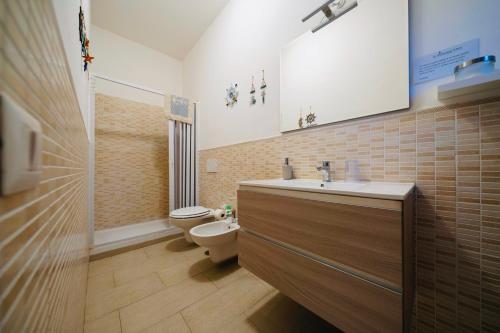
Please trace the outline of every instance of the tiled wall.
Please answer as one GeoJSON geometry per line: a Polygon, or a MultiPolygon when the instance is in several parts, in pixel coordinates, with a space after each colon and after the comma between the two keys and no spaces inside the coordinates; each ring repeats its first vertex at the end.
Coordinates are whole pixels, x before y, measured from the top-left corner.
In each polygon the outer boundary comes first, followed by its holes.
{"type": "Polygon", "coordinates": [[[83,121],[71,82],[61,41],[58,32],[51,0],[26,1],[22,0],[0,1],[0,78],[1,90],[7,93],[40,122],[43,129],[43,179],[37,188],[17,194],[0,198],[0,291],[1,295],[0,332],[82,332],[83,326],[88,260],[87,225],[87,138],[83,121]]]}
{"type": "Polygon", "coordinates": [[[406,111],[288,134],[275,138],[224,147],[200,152],[200,190],[201,204],[210,207],[217,207],[224,202],[235,202],[238,181],[248,179],[280,178],[283,158],[289,157],[297,178],[321,178],[315,167],[322,160],[333,161],[337,179],[344,179],[344,163],[346,159],[359,159],[364,179],[383,181],[415,182],[418,188],[416,226],[416,272],[417,290],[413,328],[419,332],[495,332],[500,332],[500,101],[454,108],[439,108],[415,112],[406,111]],[[218,159],[219,173],[206,173],[206,161],[210,158],[218,159]]]}
{"type": "Polygon", "coordinates": [[[140,103],[101,94],[96,94],[96,116],[95,161],[95,198],[94,207],[95,229],[99,230],[131,224],[149,221],[168,217],[168,129],[165,115],[161,107],[140,103]]]}

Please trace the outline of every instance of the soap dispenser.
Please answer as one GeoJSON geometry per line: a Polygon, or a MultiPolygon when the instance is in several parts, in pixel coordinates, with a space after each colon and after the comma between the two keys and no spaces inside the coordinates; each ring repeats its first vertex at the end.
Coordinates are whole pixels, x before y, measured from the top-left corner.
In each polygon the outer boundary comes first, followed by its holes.
{"type": "Polygon", "coordinates": [[[293,178],[293,170],[291,165],[289,165],[289,159],[287,158],[285,158],[284,165],[282,166],[283,178],[285,180],[289,180],[293,178]]]}

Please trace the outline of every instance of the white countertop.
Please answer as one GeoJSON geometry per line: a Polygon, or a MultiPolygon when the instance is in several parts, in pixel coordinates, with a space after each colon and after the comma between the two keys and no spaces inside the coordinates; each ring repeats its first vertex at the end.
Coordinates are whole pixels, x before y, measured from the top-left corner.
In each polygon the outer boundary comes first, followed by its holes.
{"type": "Polygon", "coordinates": [[[287,180],[279,179],[270,179],[268,180],[257,180],[241,181],[238,185],[291,190],[332,194],[374,198],[394,200],[404,200],[409,193],[414,189],[415,183],[375,182],[346,182],[342,181],[324,182],[320,180],[300,179],[287,180]]]}

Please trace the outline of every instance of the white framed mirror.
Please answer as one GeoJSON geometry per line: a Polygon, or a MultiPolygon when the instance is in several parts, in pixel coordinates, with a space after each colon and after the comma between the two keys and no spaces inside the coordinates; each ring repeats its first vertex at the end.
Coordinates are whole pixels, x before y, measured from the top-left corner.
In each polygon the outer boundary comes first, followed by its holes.
{"type": "MultiPolygon", "coordinates": [[[[402,109],[409,107],[409,53],[408,0],[357,0],[357,6],[346,14],[314,33],[308,31],[284,47],[281,52],[280,93],[280,127],[283,132],[372,115],[402,109]]],[[[322,16],[318,14],[317,20],[322,16]]]]}

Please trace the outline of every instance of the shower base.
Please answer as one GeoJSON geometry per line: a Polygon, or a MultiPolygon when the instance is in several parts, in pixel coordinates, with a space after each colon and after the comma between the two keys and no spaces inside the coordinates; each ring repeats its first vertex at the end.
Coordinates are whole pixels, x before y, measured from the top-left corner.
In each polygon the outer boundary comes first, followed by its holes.
{"type": "Polygon", "coordinates": [[[129,249],[134,247],[138,247],[144,244],[149,244],[161,241],[165,238],[173,235],[182,234],[182,229],[169,225],[167,219],[161,219],[147,222],[139,223],[113,228],[95,231],[94,236],[94,244],[90,251],[91,260],[100,257],[105,257],[107,253],[116,253],[123,249],[129,249]]]}

